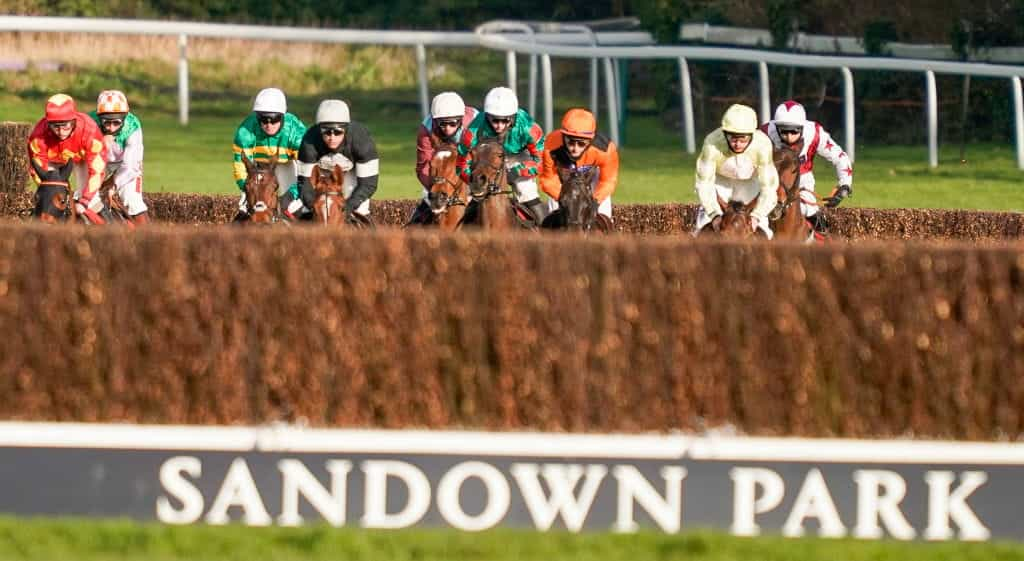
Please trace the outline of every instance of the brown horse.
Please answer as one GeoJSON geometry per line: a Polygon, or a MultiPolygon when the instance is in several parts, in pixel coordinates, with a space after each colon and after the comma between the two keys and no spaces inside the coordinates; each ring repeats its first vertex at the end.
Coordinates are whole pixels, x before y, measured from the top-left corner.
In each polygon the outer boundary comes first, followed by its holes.
{"type": "Polygon", "coordinates": [[[428,197],[429,204],[440,229],[444,231],[454,231],[460,227],[464,217],[469,200],[469,187],[459,176],[456,172],[457,148],[454,144],[442,142],[434,138],[434,156],[430,163],[430,171],[432,183],[428,197]]]}
{"type": "Polygon", "coordinates": [[[278,205],[278,182],[275,174],[277,163],[276,157],[272,157],[269,161],[255,162],[243,154],[241,159],[247,169],[247,177],[244,189],[246,200],[246,212],[249,218],[249,222],[256,224],[272,224],[280,221],[278,205]]]}
{"type": "Polygon", "coordinates": [[[335,164],[332,170],[323,169],[320,165],[314,165],[310,178],[310,182],[314,189],[316,196],[313,208],[315,221],[320,224],[332,226],[345,226],[345,204],[346,200],[343,190],[344,173],[339,164],[335,164]]]}
{"type": "Polygon", "coordinates": [[[594,188],[600,169],[592,166],[582,171],[558,169],[562,187],[558,201],[559,209],[550,215],[544,222],[544,228],[566,229],[571,231],[587,233],[595,229],[606,234],[611,231],[612,225],[609,217],[597,213],[599,205],[594,198],[594,188]]]}
{"type": "Polygon", "coordinates": [[[774,154],[774,163],[778,173],[780,182],[779,205],[772,214],[771,226],[774,232],[774,239],[781,240],[809,242],[813,240],[810,226],[803,215],[800,202],[800,167],[799,156],[794,150],[784,147],[775,149],[774,154]]]}
{"type": "Polygon", "coordinates": [[[490,139],[479,144],[472,151],[473,168],[470,175],[469,192],[475,204],[473,209],[468,209],[464,222],[480,224],[485,230],[511,230],[514,225],[514,212],[512,200],[513,192],[509,185],[506,164],[506,154],[500,142],[490,139]]]}
{"type": "Polygon", "coordinates": [[[752,227],[752,213],[759,199],[756,197],[748,203],[744,203],[735,200],[725,201],[719,198],[719,203],[723,211],[718,233],[721,237],[729,239],[747,239],[752,238],[757,234],[752,227]]]}

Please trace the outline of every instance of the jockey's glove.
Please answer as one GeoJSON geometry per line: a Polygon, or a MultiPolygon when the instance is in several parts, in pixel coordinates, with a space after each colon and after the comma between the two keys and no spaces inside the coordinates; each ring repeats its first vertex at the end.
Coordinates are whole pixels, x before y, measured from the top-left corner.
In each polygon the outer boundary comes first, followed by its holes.
{"type": "Polygon", "coordinates": [[[838,206],[843,199],[852,196],[852,187],[848,185],[841,185],[836,188],[831,196],[824,199],[825,206],[829,208],[834,208],[838,206]]]}

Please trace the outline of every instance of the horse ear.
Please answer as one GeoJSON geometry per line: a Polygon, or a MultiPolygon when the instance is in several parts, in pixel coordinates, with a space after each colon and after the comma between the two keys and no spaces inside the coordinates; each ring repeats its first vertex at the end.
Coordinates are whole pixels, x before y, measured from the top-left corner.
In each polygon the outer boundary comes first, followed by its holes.
{"type": "Polygon", "coordinates": [[[746,213],[752,212],[757,205],[760,198],[756,197],[744,205],[744,209],[746,213]]]}
{"type": "Polygon", "coordinates": [[[334,181],[338,186],[342,185],[343,181],[344,172],[339,164],[335,164],[332,170],[332,174],[334,181]]]}
{"type": "Polygon", "coordinates": [[[319,165],[314,164],[312,172],[310,178],[311,183],[315,186],[320,184],[321,180],[321,171],[319,165]]]}
{"type": "Polygon", "coordinates": [[[243,152],[241,155],[241,159],[248,173],[252,174],[254,164],[252,160],[243,152]]]}

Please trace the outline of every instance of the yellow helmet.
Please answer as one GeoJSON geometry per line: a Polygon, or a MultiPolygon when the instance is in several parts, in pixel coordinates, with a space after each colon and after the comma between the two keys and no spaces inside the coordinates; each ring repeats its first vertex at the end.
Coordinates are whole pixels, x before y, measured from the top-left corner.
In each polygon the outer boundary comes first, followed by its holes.
{"type": "Polygon", "coordinates": [[[722,119],[722,131],[735,134],[753,134],[758,127],[758,119],[755,110],[748,106],[740,104],[734,104],[727,109],[722,119]]]}

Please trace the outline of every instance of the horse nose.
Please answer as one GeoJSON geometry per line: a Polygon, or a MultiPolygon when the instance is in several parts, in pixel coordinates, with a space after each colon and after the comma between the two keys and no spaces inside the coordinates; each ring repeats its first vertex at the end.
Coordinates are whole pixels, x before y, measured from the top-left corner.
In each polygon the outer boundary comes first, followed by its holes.
{"type": "Polygon", "coordinates": [[[261,201],[261,202],[256,203],[253,208],[254,213],[255,212],[265,212],[268,208],[266,203],[261,201]]]}

